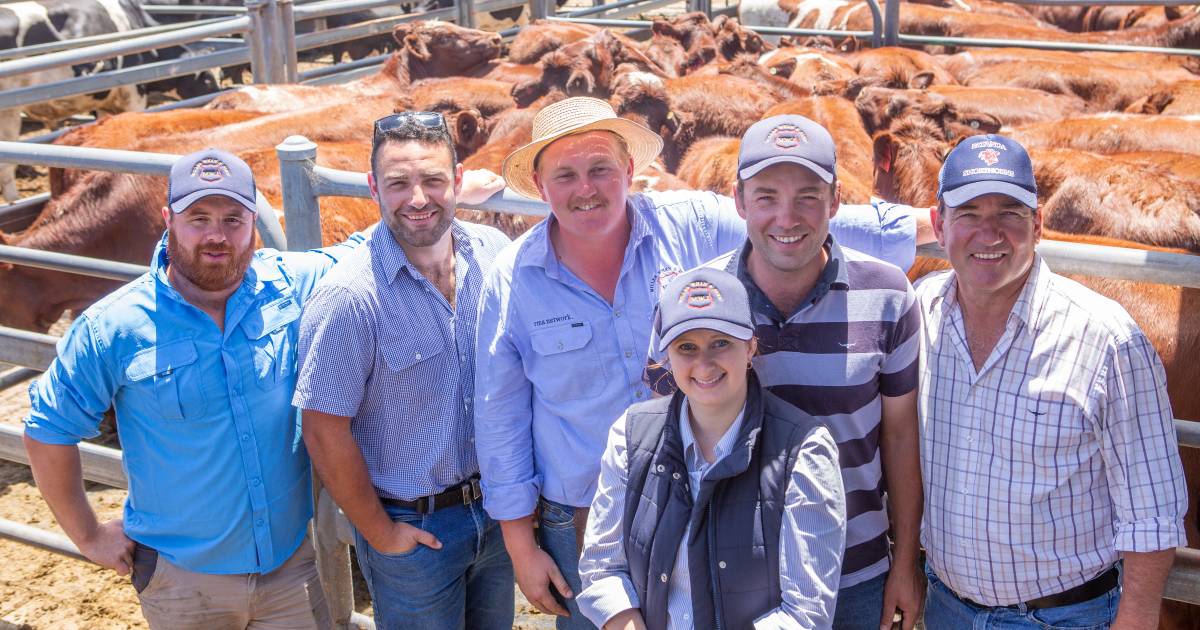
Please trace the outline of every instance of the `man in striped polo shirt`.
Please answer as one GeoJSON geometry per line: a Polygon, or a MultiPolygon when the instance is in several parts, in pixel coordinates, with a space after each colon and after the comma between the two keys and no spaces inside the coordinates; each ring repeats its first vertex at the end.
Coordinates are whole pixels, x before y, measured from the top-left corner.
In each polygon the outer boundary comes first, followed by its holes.
{"type": "MultiPolygon", "coordinates": [[[[736,274],[748,288],[760,350],[753,364],[764,387],[826,423],[837,442],[847,501],[847,538],[833,629],[840,630],[890,628],[897,613],[905,630],[913,627],[921,612],[924,582],[918,567],[918,541],[922,507],[916,403],[920,319],[913,292],[903,272],[892,265],[840,245],[829,231],[829,222],[840,205],[833,140],[823,127],[802,116],[786,115],[761,120],[747,131],[741,146],[735,203],[747,226],[747,240],[741,248],[709,263],[736,274]],[[894,539],[889,554],[889,511],[894,539]]],[[[671,387],[657,372],[648,375],[660,392],[671,387]]]]}

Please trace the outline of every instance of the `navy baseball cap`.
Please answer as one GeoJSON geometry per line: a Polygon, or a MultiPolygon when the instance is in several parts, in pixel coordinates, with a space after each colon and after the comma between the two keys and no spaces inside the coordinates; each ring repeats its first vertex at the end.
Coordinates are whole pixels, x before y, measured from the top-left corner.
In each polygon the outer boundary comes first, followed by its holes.
{"type": "Polygon", "coordinates": [[[252,212],[256,212],[256,190],[252,171],[244,161],[232,154],[218,149],[209,148],[180,157],[172,166],[169,177],[168,206],[175,213],[182,212],[199,199],[212,195],[221,195],[238,202],[252,212]]]}
{"type": "Polygon", "coordinates": [[[655,322],[655,331],[659,340],[657,350],[662,353],[675,338],[688,331],[696,329],[709,329],[718,331],[738,339],[749,340],[753,335],[753,323],[746,289],[737,277],[721,269],[708,267],[701,267],[676,276],[660,293],[658,313],[655,322]]]}
{"type": "Polygon", "coordinates": [[[743,136],[739,153],[738,176],[745,181],[770,166],[781,163],[794,163],[805,167],[817,174],[825,183],[833,183],[836,168],[835,147],[832,137],[826,129],[814,121],[799,115],[780,115],[761,120],[750,127],[743,136]]]}
{"type": "Polygon", "coordinates": [[[1037,191],[1031,159],[1024,147],[1014,140],[995,134],[973,136],[962,140],[947,156],[939,173],[938,197],[947,207],[956,207],[985,194],[997,193],[1009,196],[1032,209],[1037,209],[1037,191]]]}

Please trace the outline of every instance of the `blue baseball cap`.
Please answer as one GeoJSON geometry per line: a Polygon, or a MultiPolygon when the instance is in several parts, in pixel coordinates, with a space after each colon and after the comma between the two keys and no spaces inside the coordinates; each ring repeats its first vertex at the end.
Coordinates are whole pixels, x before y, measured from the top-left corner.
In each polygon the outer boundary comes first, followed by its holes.
{"type": "Polygon", "coordinates": [[[1014,140],[994,133],[969,137],[961,141],[947,156],[939,173],[938,197],[947,207],[956,207],[985,194],[997,193],[1009,196],[1032,209],[1037,209],[1037,189],[1031,159],[1024,147],[1014,140]]]}
{"type": "Polygon", "coordinates": [[[664,352],[673,340],[688,331],[696,329],[712,329],[738,339],[749,340],[753,335],[753,323],[747,291],[737,277],[721,269],[709,267],[701,267],[681,274],[672,279],[660,293],[658,313],[655,319],[655,331],[658,338],[658,352],[664,352]]]}
{"type": "Polygon", "coordinates": [[[781,163],[794,163],[805,167],[817,174],[825,183],[833,183],[836,170],[835,146],[832,137],[824,127],[805,117],[797,115],[780,115],[761,120],[750,127],[743,136],[739,152],[738,173],[740,179],[747,180],[770,166],[781,163]]]}
{"type": "Polygon", "coordinates": [[[249,166],[235,155],[218,149],[209,148],[180,157],[173,165],[170,171],[168,183],[168,207],[175,213],[182,212],[199,199],[212,195],[221,195],[234,200],[252,212],[256,212],[256,191],[253,174],[249,166]]]}

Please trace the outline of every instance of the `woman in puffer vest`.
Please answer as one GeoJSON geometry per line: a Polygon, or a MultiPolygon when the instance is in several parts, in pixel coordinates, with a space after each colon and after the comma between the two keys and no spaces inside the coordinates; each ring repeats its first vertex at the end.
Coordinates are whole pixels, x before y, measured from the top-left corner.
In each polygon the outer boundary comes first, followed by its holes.
{"type": "Polygon", "coordinates": [[[582,613],[598,626],[609,628],[687,629],[828,628],[832,622],[845,538],[845,499],[835,444],[828,430],[811,417],[764,390],[749,363],[757,347],[746,289],[736,277],[717,268],[699,268],[678,276],[662,290],[655,325],[656,353],[662,354],[679,390],[672,396],[634,405],[612,425],[588,522],[580,566],[583,588],[577,599],[582,613]]]}

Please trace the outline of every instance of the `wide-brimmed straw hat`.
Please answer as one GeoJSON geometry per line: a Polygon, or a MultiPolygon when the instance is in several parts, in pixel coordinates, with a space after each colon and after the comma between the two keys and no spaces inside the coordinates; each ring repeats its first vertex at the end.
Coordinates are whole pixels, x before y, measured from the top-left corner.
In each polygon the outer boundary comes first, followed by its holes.
{"type": "Polygon", "coordinates": [[[514,151],[504,161],[502,171],[508,187],[522,195],[534,199],[541,199],[541,195],[533,180],[534,162],[539,152],[552,142],[565,136],[595,130],[611,131],[624,139],[633,160],[635,174],[646,168],[661,152],[663,142],[661,137],[649,129],[637,123],[617,116],[610,104],[604,100],[588,97],[573,97],[547,106],[535,115],[532,128],[533,141],[514,151]]]}

